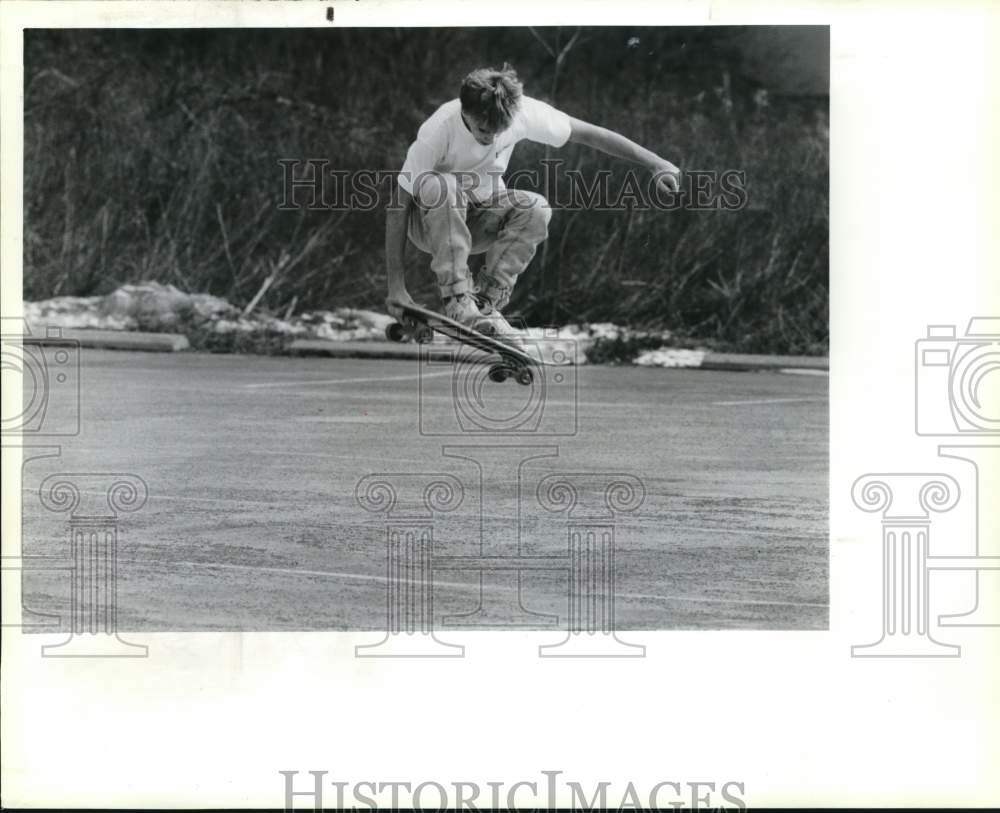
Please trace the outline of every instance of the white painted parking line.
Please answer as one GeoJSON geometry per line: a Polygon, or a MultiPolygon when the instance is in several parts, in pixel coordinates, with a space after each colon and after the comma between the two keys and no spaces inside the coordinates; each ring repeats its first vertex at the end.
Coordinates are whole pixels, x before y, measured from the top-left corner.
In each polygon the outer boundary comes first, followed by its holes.
{"type": "Polygon", "coordinates": [[[391,376],[345,378],[335,379],[286,381],[242,385],[241,389],[283,389],[307,386],[323,386],[343,384],[375,383],[395,381],[416,380],[420,378],[429,378],[450,375],[454,375],[452,370],[436,372],[391,376]]]}
{"type": "MultiPolygon", "coordinates": [[[[162,501],[244,505],[248,504],[259,505],[290,505],[286,500],[271,501],[255,499],[227,498],[216,498],[185,496],[175,496],[159,494],[149,494],[147,499],[151,501],[162,501]]],[[[77,493],[82,495],[104,497],[106,492],[81,490],[77,493]]],[[[36,494],[38,489],[22,488],[23,493],[36,494]]]]}
{"type": "Polygon", "coordinates": [[[792,403],[824,403],[829,400],[826,398],[778,398],[776,399],[742,400],[738,401],[714,401],[709,405],[716,406],[732,406],[755,405],[777,404],[792,403]]]}
{"type": "MultiPolygon", "coordinates": [[[[293,576],[309,576],[383,584],[389,580],[386,576],[381,575],[307,569],[301,569],[221,563],[179,561],[164,564],[206,569],[234,570],[275,573],[293,576]]],[[[827,608],[828,603],[763,600],[671,596],[637,593],[615,593],[615,598],[628,599],[696,603],[814,607],[827,608]]],[[[434,579],[434,588],[451,588],[490,593],[517,593],[518,587],[493,586],[476,579],[465,582],[450,582],[434,579]]]]}
{"type": "MultiPolygon", "coordinates": [[[[297,458],[308,458],[337,459],[358,461],[358,454],[341,454],[321,452],[303,452],[291,450],[269,450],[255,449],[247,452],[247,454],[297,458]]],[[[391,465],[395,463],[404,463],[427,464],[427,458],[410,458],[391,456],[380,458],[370,456],[365,459],[368,468],[381,465],[391,465]]]]}
{"type": "MultiPolygon", "coordinates": [[[[787,532],[770,529],[749,529],[726,527],[696,526],[688,524],[676,525],[657,523],[654,527],[659,530],[670,531],[675,531],[680,534],[689,532],[713,534],[721,538],[737,535],[815,542],[825,542],[829,537],[825,534],[818,534],[806,532],[787,532]]],[[[680,509],[670,513],[692,513],[688,510],[680,509]]],[[[704,513],[712,514],[720,513],[720,511],[710,510],[704,513]]],[[[816,522],[825,522],[825,516],[817,518],[816,522]]]]}
{"type": "Polygon", "coordinates": [[[758,605],[781,606],[812,607],[827,608],[829,603],[765,600],[753,600],[675,596],[662,596],[650,594],[630,593],[621,593],[615,592],[615,598],[692,603],[723,604],[758,605]]]}

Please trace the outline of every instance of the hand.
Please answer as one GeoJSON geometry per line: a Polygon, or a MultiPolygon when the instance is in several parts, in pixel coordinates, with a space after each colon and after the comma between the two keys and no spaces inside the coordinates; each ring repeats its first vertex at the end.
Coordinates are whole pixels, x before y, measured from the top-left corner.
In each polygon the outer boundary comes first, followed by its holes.
{"type": "Polygon", "coordinates": [[[397,306],[390,304],[390,299],[405,305],[416,305],[416,304],[404,287],[397,291],[390,291],[386,301],[386,307],[389,314],[397,319],[402,319],[403,313],[401,309],[397,306]]]}
{"type": "Polygon", "coordinates": [[[660,159],[651,168],[655,180],[659,189],[665,192],[672,193],[676,193],[680,191],[680,180],[681,172],[678,167],[666,160],[660,159]]]}

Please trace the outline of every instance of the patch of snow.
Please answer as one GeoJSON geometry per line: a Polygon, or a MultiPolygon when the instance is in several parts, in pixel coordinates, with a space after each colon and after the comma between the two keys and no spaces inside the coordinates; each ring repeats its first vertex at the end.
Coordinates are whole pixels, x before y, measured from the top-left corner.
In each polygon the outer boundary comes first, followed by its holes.
{"type": "Polygon", "coordinates": [[[105,296],[81,297],[59,297],[39,302],[27,302],[24,306],[25,316],[32,330],[52,325],[64,328],[117,330],[143,330],[155,332],[182,332],[191,326],[221,334],[267,332],[298,337],[318,338],[336,341],[383,339],[386,326],[394,320],[389,315],[363,309],[347,308],[306,313],[285,319],[261,313],[245,316],[225,299],[207,294],[188,294],[171,285],[150,282],[134,285],[124,285],[105,296]]]}
{"type": "Polygon", "coordinates": [[[623,332],[622,328],[612,323],[591,323],[587,328],[589,334],[594,340],[601,339],[612,340],[620,338],[623,332]]]}
{"type": "MultiPolygon", "coordinates": [[[[262,312],[245,315],[225,299],[207,294],[188,294],[171,285],[147,282],[122,286],[106,296],[78,297],[66,296],[24,304],[25,317],[32,331],[44,332],[45,327],[172,332],[182,333],[192,329],[207,330],[220,334],[271,333],[294,337],[344,341],[384,340],[386,326],[395,321],[390,315],[365,309],[341,308],[303,313],[286,319],[262,312]]],[[[555,328],[526,328],[520,331],[526,351],[550,364],[587,364],[587,352],[596,341],[655,337],[666,342],[671,338],[669,332],[652,333],[635,331],[607,322],[586,324],[573,324],[555,328]]],[[[664,348],[642,353],[634,362],[639,365],[673,367],[699,366],[705,352],[664,348]]],[[[444,337],[436,336],[435,341],[444,341],[444,337]]]]}
{"type": "Polygon", "coordinates": [[[134,318],[121,314],[106,314],[101,312],[102,297],[79,297],[63,296],[40,302],[24,302],[24,316],[30,326],[48,326],[68,328],[86,328],[120,330],[135,329],[136,325],[134,318]]]}
{"type": "Polygon", "coordinates": [[[672,368],[681,367],[700,367],[706,354],[704,350],[694,350],[663,347],[655,350],[648,350],[641,353],[634,361],[635,365],[646,366],[668,367],[672,368]]]}
{"type": "Polygon", "coordinates": [[[563,365],[581,365],[587,363],[586,351],[593,341],[579,326],[574,325],[557,328],[547,328],[533,327],[519,330],[525,351],[548,364],[563,365]]]}

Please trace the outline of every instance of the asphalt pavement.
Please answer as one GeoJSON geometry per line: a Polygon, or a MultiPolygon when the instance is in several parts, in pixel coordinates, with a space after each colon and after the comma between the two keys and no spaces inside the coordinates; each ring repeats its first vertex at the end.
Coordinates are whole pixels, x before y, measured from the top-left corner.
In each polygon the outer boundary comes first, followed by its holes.
{"type": "MultiPolygon", "coordinates": [[[[618,629],[824,629],[828,619],[828,379],[822,374],[602,367],[546,368],[546,378],[530,388],[482,381],[483,367],[412,359],[284,357],[119,352],[86,348],[81,351],[80,434],[62,438],[60,456],[32,461],[24,468],[24,555],[62,561],[69,550],[67,516],[46,510],[38,498],[39,483],[51,473],[136,474],[149,486],[146,506],[119,519],[118,624],[122,631],[383,629],[386,622],[386,528],[430,528],[443,569],[434,578],[435,626],[559,628],[567,623],[571,587],[566,562],[573,530],[597,528],[614,536],[614,622],[618,629]],[[358,500],[375,480],[389,481],[397,499],[388,512],[368,511],[358,500]],[[434,481],[457,484],[458,505],[429,511],[425,487],[434,481]],[[505,556],[556,564],[517,570],[492,567],[505,556]],[[556,481],[568,481],[576,498],[571,509],[561,503],[556,481]],[[616,500],[612,482],[626,483],[632,502],[616,500]]],[[[25,606],[68,622],[70,586],[65,571],[27,568],[23,580],[25,606]]]]}

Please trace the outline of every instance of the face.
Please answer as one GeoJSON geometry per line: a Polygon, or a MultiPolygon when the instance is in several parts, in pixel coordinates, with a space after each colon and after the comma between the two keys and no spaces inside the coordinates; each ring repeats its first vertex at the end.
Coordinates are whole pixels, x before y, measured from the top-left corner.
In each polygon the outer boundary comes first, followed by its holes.
{"type": "Polygon", "coordinates": [[[462,111],[462,118],[467,128],[477,142],[482,145],[488,145],[493,143],[495,139],[505,128],[495,130],[490,128],[486,121],[472,116],[462,111]]]}

